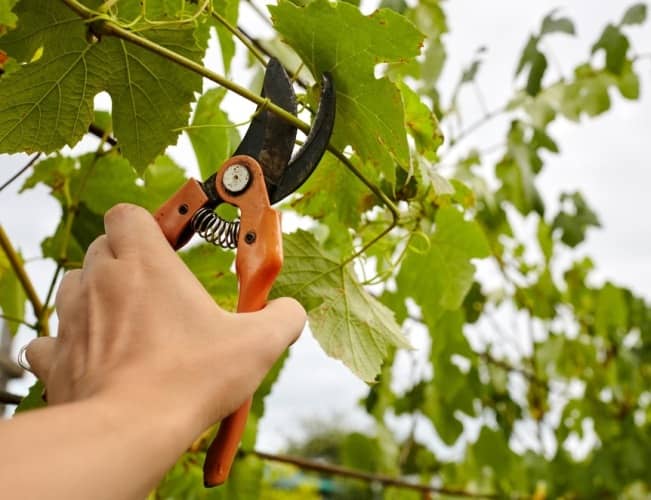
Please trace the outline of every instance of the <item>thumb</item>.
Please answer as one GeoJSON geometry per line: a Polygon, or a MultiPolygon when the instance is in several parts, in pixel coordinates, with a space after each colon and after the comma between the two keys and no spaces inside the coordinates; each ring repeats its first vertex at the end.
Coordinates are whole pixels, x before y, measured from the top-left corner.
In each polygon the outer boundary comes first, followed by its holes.
{"type": "Polygon", "coordinates": [[[54,356],[57,339],[49,337],[41,337],[32,341],[26,346],[25,355],[33,373],[37,376],[36,377],[45,383],[47,380],[54,356]]]}
{"type": "Polygon", "coordinates": [[[254,328],[259,334],[265,338],[265,342],[273,342],[274,346],[281,352],[291,344],[295,342],[304,328],[306,323],[307,315],[305,310],[299,302],[291,298],[280,298],[268,302],[266,306],[261,310],[251,314],[250,319],[256,323],[257,328],[254,328]]]}

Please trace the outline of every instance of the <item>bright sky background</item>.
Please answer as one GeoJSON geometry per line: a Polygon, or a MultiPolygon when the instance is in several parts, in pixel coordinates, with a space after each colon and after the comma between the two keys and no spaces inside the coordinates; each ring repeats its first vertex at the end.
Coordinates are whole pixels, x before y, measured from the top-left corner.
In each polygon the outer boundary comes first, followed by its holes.
{"type": "MultiPolygon", "coordinates": [[[[561,121],[550,130],[561,148],[561,155],[550,157],[537,183],[547,203],[553,208],[560,192],[580,190],[600,217],[603,229],[589,232],[588,240],[576,253],[590,255],[595,260],[599,279],[610,279],[650,298],[651,270],[651,238],[649,220],[651,204],[648,188],[651,183],[650,161],[651,155],[651,59],[636,66],[642,75],[642,100],[630,103],[612,94],[613,109],[598,119],[583,119],[580,125],[561,121]]],[[[498,0],[491,2],[474,0],[445,1],[450,30],[446,38],[450,57],[442,78],[444,93],[449,92],[478,47],[488,47],[477,79],[489,109],[502,106],[514,88],[513,75],[520,52],[531,32],[538,29],[543,16],[555,7],[575,21],[578,37],[573,40],[562,34],[550,36],[544,44],[555,62],[550,63],[548,78],[557,79],[559,67],[568,76],[575,64],[583,59],[607,22],[617,22],[630,2],[607,0],[540,1],[498,0]]],[[[258,448],[275,452],[284,445],[287,437],[299,437],[305,422],[338,422],[349,428],[365,428],[370,422],[355,405],[368,389],[339,362],[328,358],[307,331],[292,348],[286,367],[267,402],[267,412],[261,424],[258,448]]],[[[38,257],[40,239],[52,232],[61,215],[58,206],[41,187],[18,197],[19,181],[0,194],[0,222],[26,258],[38,257]]],[[[506,122],[497,120],[486,125],[457,149],[460,154],[473,145],[492,145],[504,137],[506,122]]],[[[651,52],[651,23],[647,22],[642,28],[636,27],[627,30],[634,47],[645,53],[651,52]]],[[[36,260],[27,266],[43,296],[53,269],[51,264],[36,260]]],[[[25,156],[0,156],[0,183],[26,163],[25,156]]],[[[466,124],[475,121],[482,114],[470,89],[462,95],[466,124]]],[[[171,154],[195,176],[195,162],[186,140],[171,154]]],[[[233,121],[238,122],[250,114],[252,107],[233,96],[230,100],[233,121]]],[[[255,14],[243,3],[241,22],[248,27],[251,20],[259,37],[266,28],[255,21],[255,14]]],[[[9,385],[15,392],[24,393],[31,382],[27,378],[9,385]]],[[[31,338],[30,331],[21,330],[14,349],[31,338]]],[[[423,341],[416,332],[412,341],[417,345],[423,341]]],[[[491,271],[482,267],[482,275],[491,271]]]]}

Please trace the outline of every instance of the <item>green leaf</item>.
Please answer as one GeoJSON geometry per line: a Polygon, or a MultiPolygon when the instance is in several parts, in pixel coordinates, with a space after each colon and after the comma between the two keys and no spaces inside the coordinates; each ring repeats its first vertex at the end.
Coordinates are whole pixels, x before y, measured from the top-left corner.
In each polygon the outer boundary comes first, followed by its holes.
{"type": "Polygon", "coordinates": [[[561,194],[560,198],[563,209],[557,214],[552,223],[552,229],[559,229],[561,233],[561,240],[567,245],[573,248],[584,240],[588,228],[593,227],[600,227],[600,223],[596,214],[586,203],[581,193],[576,192],[571,194],[567,193],[561,194]]]}
{"type": "Polygon", "coordinates": [[[81,169],[88,168],[80,199],[92,211],[98,214],[103,214],[114,205],[121,202],[137,204],[153,211],[158,207],[184,183],[185,177],[183,170],[170,159],[164,156],[158,157],[145,174],[143,182],[139,181],[135,171],[125,158],[116,154],[108,154],[96,159],[92,155],[86,160],[92,163],[81,169]]]}
{"type": "MultiPolygon", "coordinates": [[[[144,182],[140,199],[137,203],[151,211],[155,210],[159,207],[187,181],[184,169],[168,156],[163,155],[157,157],[145,172],[143,178],[144,182]]],[[[136,179],[135,183],[140,183],[136,179]]]]}
{"type": "MultiPolygon", "coordinates": [[[[348,232],[348,227],[357,228],[361,220],[361,215],[376,202],[375,197],[344,165],[331,155],[326,155],[301,189],[302,197],[292,204],[301,214],[308,215],[319,221],[324,222],[329,225],[332,231],[338,231],[345,234],[348,232]]],[[[355,156],[351,160],[357,167],[361,165],[355,156]]]]}
{"type": "MultiPolygon", "coordinates": [[[[445,11],[440,3],[436,2],[418,2],[412,7],[407,10],[405,14],[418,30],[427,35],[427,39],[424,51],[417,60],[404,66],[402,65],[398,68],[390,68],[390,75],[392,70],[397,69],[405,75],[412,76],[421,81],[423,91],[430,93],[433,101],[433,107],[438,113],[438,99],[436,85],[444,66],[446,59],[446,46],[442,39],[442,35],[448,31],[445,11]]],[[[393,78],[396,82],[403,77],[393,78]]]]}
{"type": "Polygon", "coordinates": [[[473,446],[473,451],[475,459],[480,467],[489,467],[493,469],[495,476],[500,477],[508,477],[510,469],[510,462],[514,456],[508,446],[508,437],[503,434],[500,430],[492,430],[487,427],[483,427],[481,431],[478,439],[473,446]]]}
{"type": "Polygon", "coordinates": [[[638,99],[640,94],[640,83],[638,75],[634,71],[632,62],[627,60],[624,64],[621,74],[619,76],[617,83],[618,88],[622,96],[627,99],[634,100],[638,99]]]}
{"type": "Polygon", "coordinates": [[[527,83],[525,89],[528,95],[532,96],[536,96],[539,92],[541,88],[541,82],[547,67],[547,60],[544,54],[538,48],[539,37],[531,35],[520,57],[515,74],[517,77],[525,68],[529,67],[529,74],[527,78],[527,83]]]}
{"type": "Polygon", "coordinates": [[[26,411],[42,408],[47,406],[43,399],[44,384],[38,379],[30,388],[28,393],[16,408],[15,413],[20,413],[26,411]]]}
{"type": "Polygon", "coordinates": [[[437,411],[439,418],[443,418],[442,414],[447,412],[451,419],[457,410],[472,416],[474,412],[473,403],[478,382],[475,372],[462,373],[458,367],[453,362],[453,356],[472,357],[473,355],[468,342],[463,333],[464,317],[463,311],[446,311],[437,321],[428,321],[428,325],[432,339],[432,346],[430,354],[430,359],[434,372],[434,377],[430,384],[437,399],[437,411]]]}
{"type": "Polygon", "coordinates": [[[495,171],[497,177],[502,183],[495,196],[501,201],[508,201],[524,215],[534,211],[541,215],[544,211],[544,207],[542,199],[535,185],[535,174],[540,170],[542,163],[537,151],[542,147],[550,147],[550,143],[545,146],[545,141],[541,141],[542,136],[537,137],[533,135],[531,140],[527,141],[524,126],[521,122],[514,122],[508,135],[507,152],[496,166],[495,171]]]}
{"type": "Polygon", "coordinates": [[[88,165],[82,168],[88,169],[85,185],[80,200],[86,204],[90,210],[98,214],[103,214],[117,203],[122,202],[137,204],[142,193],[142,187],[136,184],[136,174],[128,161],[123,157],[116,154],[111,154],[95,159],[90,157],[86,158],[88,165]]]}
{"type": "Polygon", "coordinates": [[[239,143],[239,135],[236,129],[229,119],[226,113],[221,110],[220,106],[226,92],[224,88],[215,88],[209,90],[199,99],[190,128],[186,132],[191,141],[197,160],[202,178],[206,178],[215,173],[219,167],[234,151],[239,143]]]}
{"type": "Polygon", "coordinates": [[[17,17],[12,11],[13,8],[17,0],[0,0],[0,37],[7,28],[12,29],[16,26],[17,17]]]}
{"type": "Polygon", "coordinates": [[[553,241],[551,233],[552,231],[551,227],[547,224],[545,222],[543,218],[540,218],[538,222],[537,237],[538,242],[546,263],[549,263],[553,253],[553,241]]]}
{"type": "Polygon", "coordinates": [[[304,7],[298,7],[286,0],[269,7],[275,27],[316,76],[329,71],[333,77],[337,94],[337,120],[332,141],[339,146],[351,145],[365,162],[376,166],[388,179],[393,180],[395,164],[408,168],[409,154],[404,121],[403,105],[399,89],[387,78],[375,79],[374,70],[377,63],[400,63],[419,55],[423,37],[406,18],[389,9],[381,9],[365,17],[352,5],[345,3],[332,4],[326,0],[317,0],[304,7]]]}
{"type": "Polygon", "coordinates": [[[627,333],[626,329],[628,321],[628,308],[621,290],[617,287],[610,283],[606,283],[603,288],[599,291],[596,308],[595,325],[595,331],[599,336],[613,340],[618,341],[627,333]]]}
{"type": "Polygon", "coordinates": [[[387,361],[382,367],[380,375],[377,378],[375,383],[369,386],[369,392],[364,402],[364,406],[366,410],[375,420],[380,422],[384,420],[385,413],[389,407],[394,406],[396,395],[391,391],[392,373],[392,365],[395,358],[395,352],[389,354],[387,361]]]}
{"type": "Polygon", "coordinates": [[[544,35],[554,33],[565,33],[571,35],[575,35],[575,30],[573,22],[568,17],[563,17],[553,18],[557,10],[552,10],[543,20],[540,33],[541,37],[544,35]]]}
{"type": "Polygon", "coordinates": [[[480,67],[482,61],[478,60],[474,60],[470,65],[462,71],[461,83],[469,83],[475,80],[478,71],[480,67]]]}
{"type": "Polygon", "coordinates": [[[348,467],[367,472],[385,472],[382,467],[382,455],[376,440],[370,437],[360,433],[355,432],[346,436],[342,444],[340,453],[342,465],[348,467]]]}
{"type": "Polygon", "coordinates": [[[541,52],[537,52],[531,63],[530,71],[525,90],[529,95],[534,96],[538,94],[541,88],[543,76],[547,67],[547,59],[541,52]]]}
{"type": "Polygon", "coordinates": [[[445,403],[439,398],[434,399],[431,395],[430,401],[425,403],[423,408],[425,415],[429,417],[435,428],[436,432],[443,442],[450,446],[456,442],[463,430],[463,425],[453,414],[454,409],[446,407],[445,403]]]}
{"type": "MultiPolygon", "coordinates": [[[[24,320],[25,310],[25,305],[27,298],[24,290],[7,257],[4,252],[0,251],[0,309],[4,315],[20,321],[24,320]]],[[[0,318],[0,323],[4,322],[8,326],[10,333],[15,334],[20,326],[19,322],[8,320],[6,321],[0,318]]]]}
{"type": "MultiPolygon", "coordinates": [[[[80,203],[77,207],[77,211],[74,218],[71,230],[71,235],[70,244],[66,252],[67,260],[75,260],[74,256],[76,252],[75,243],[79,246],[79,249],[84,255],[88,247],[95,239],[104,233],[104,223],[103,216],[91,211],[84,203],[80,203]]],[[[81,254],[76,262],[81,262],[81,254]]]]}
{"type": "MultiPolygon", "coordinates": [[[[227,75],[229,73],[232,60],[235,54],[236,47],[233,35],[225,25],[215,20],[212,23],[216,30],[221,49],[224,71],[227,75]]],[[[237,22],[239,11],[239,1],[235,0],[213,0],[213,9],[218,13],[232,26],[237,26],[237,22]]]]}
{"type": "Polygon", "coordinates": [[[477,222],[466,221],[461,213],[453,207],[439,208],[436,218],[435,230],[430,239],[429,249],[425,252],[412,252],[405,258],[397,278],[397,286],[405,295],[410,296],[420,305],[425,318],[435,320],[446,310],[454,310],[460,307],[473,282],[475,267],[471,262],[471,258],[480,258],[488,256],[490,252],[488,244],[477,222]]]}
{"type": "Polygon", "coordinates": [[[76,163],[75,159],[57,154],[57,155],[45,159],[37,163],[32,169],[32,173],[25,181],[20,190],[21,193],[29,189],[33,188],[40,183],[47,185],[51,188],[51,193],[60,203],[65,204],[65,194],[70,188],[70,178],[76,168],[76,163]]]}
{"type": "Polygon", "coordinates": [[[95,110],[94,113],[93,124],[98,126],[101,129],[108,134],[111,134],[113,130],[112,119],[110,112],[101,110],[95,110]]]}
{"type": "Polygon", "coordinates": [[[299,231],[284,238],[285,263],[273,289],[273,296],[293,296],[303,304],[309,315],[309,323],[315,337],[328,355],[341,360],[354,373],[365,381],[373,381],[379,371],[384,358],[392,347],[409,347],[400,330],[390,310],[370,295],[358,282],[350,264],[342,265],[338,257],[321,249],[312,235],[303,231],[299,231]]]}
{"type": "MultiPolygon", "coordinates": [[[[23,68],[0,79],[0,102],[10,102],[0,117],[0,152],[38,151],[51,152],[64,146],[76,144],[86,132],[93,117],[93,97],[105,89],[112,97],[114,130],[123,154],[141,172],[169,145],[176,141],[178,129],[186,124],[194,94],[201,89],[201,77],[166,61],[161,57],[113,37],[106,36],[94,43],[87,35],[88,25],[62,3],[43,0],[23,0],[15,7],[20,20],[16,29],[0,39],[0,48],[20,61],[28,62],[23,68]],[[30,62],[36,51],[43,53],[36,61],[30,62]]],[[[199,63],[205,49],[207,31],[195,30],[193,24],[186,24],[187,28],[144,30],[142,35],[199,63]]]]}
{"type": "Polygon", "coordinates": [[[626,59],[626,55],[629,47],[629,43],[628,39],[619,28],[609,23],[602,33],[599,40],[592,46],[592,54],[602,49],[606,52],[606,66],[610,72],[617,75],[621,74],[626,59]]]}
{"type": "Polygon", "coordinates": [[[644,3],[639,3],[631,6],[627,9],[622,18],[619,25],[627,25],[642,24],[645,22],[647,14],[647,5],[644,3]]]}
{"type": "Polygon", "coordinates": [[[206,243],[181,251],[179,255],[208,292],[221,307],[227,310],[234,311],[237,304],[237,277],[231,270],[234,259],[234,252],[225,250],[213,245],[206,243]]]}
{"type": "Polygon", "coordinates": [[[438,120],[434,114],[421,99],[419,95],[402,82],[399,86],[403,98],[405,114],[405,121],[407,128],[407,132],[413,137],[418,153],[431,160],[437,159],[437,151],[443,142],[443,135],[440,129],[438,120]]]}
{"type": "Polygon", "coordinates": [[[611,104],[608,92],[608,87],[612,80],[611,76],[604,71],[595,70],[588,63],[575,68],[575,80],[567,84],[563,89],[562,97],[560,105],[560,111],[569,119],[577,121],[583,111],[590,116],[596,116],[608,110],[611,104]]]}
{"type": "MultiPolygon", "coordinates": [[[[71,267],[79,267],[83,260],[85,249],[77,242],[75,238],[66,236],[65,224],[65,220],[62,220],[57,227],[55,233],[51,236],[45,238],[41,243],[41,249],[43,257],[50,258],[58,263],[64,254],[67,260],[64,264],[67,269],[71,267]]],[[[83,212],[89,212],[87,209],[83,212]]]]}

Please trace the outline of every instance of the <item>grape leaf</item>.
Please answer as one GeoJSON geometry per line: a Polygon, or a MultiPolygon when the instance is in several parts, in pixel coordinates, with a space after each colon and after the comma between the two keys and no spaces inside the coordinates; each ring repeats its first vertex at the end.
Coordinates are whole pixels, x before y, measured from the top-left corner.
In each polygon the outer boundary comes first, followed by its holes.
{"type": "Polygon", "coordinates": [[[408,133],[413,137],[418,153],[432,161],[437,159],[436,153],[439,147],[443,142],[443,135],[439,127],[438,120],[434,114],[422,101],[419,95],[408,87],[405,83],[401,83],[400,88],[404,100],[405,119],[408,133]]]}
{"type": "Polygon", "coordinates": [[[647,12],[647,5],[643,3],[639,3],[633,5],[627,9],[621,20],[620,24],[625,25],[642,24],[646,20],[647,12]]]}
{"type": "Polygon", "coordinates": [[[202,244],[180,252],[181,257],[211,296],[223,309],[234,311],[237,303],[237,278],[231,271],[234,256],[234,252],[223,250],[210,244],[202,244]]]}
{"type": "Polygon", "coordinates": [[[571,247],[575,247],[585,239],[586,232],[589,227],[600,227],[598,217],[586,203],[581,193],[577,192],[571,194],[565,193],[561,194],[560,199],[562,204],[571,204],[568,210],[563,209],[557,214],[552,222],[552,229],[560,229],[561,235],[561,240],[567,245],[571,247]]]}
{"type": "MultiPolygon", "coordinates": [[[[88,35],[88,25],[62,3],[43,0],[23,0],[15,7],[20,20],[16,29],[0,39],[0,47],[11,56],[28,64],[0,80],[0,102],[7,103],[0,117],[0,152],[38,151],[49,152],[77,143],[86,131],[93,117],[93,97],[104,89],[111,95],[113,106],[113,126],[123,154],[140,172],[169,145],[176,141],[178,129],[186,124],[194,94],[201,90],[201,76],[173,65],[156,55],[118,39],[106,36],[95,42],[88,35]],[[36,53],[39,57],[30,63],[36,53]]],[[[207,40],[207,30],[195,30],[193,24],[185,24],[186,28],[164,29],[149,29],[144,32],[148,38],[197,62],[202,58],[207,40]]]]}
{"type": "Polygon", "coordinates": [[[403,106],[399,89],[387,77],[375,79],[374,68],[379,62],[400,63],[419,55],[424,36],[404,17],[389,9],[381,9],[365,17],[353,6],[343,2],[332,4],[325,0],[317,0],[299,8],[287,0],[269,8],[275,27],[316,76],[329,71],[333,76],[337,94],[337,121],[332,141],[339,146],[352,145],[361,158],[380,169],[388,179],[393,181],[395,164],[408,168],[409,154],[405,128],[403,106]]]}
{"type": "MultiPolygon", "coordinates": [[[[25,292],[16,275],[5,253],[0,251],[0,311],[9,318],[6,322],[8,326],[10,333],[15,334],[19,328],[19,323],[10,319],[14,319],[22,321],[24,318],[26,297],[25,292]]],[[[4,321],[0,318],[0,322],[4,321]]]]}
{"type": "Polygon", "coordinates": [[[571,35],[575,35],[575,30],[573,22],[568,17],[559,17],[555,18],[554,16],[558,9],[555,9],[543,19],[540,32],[541,36],[552,33],[563,33],[571,35]]]}
{"type": "Polygon", "coordinates": [[[66,265],[79,264],[88,245],[98,236],[104,232],[103,221],[103,214],[114,205],[121,202],[133,203],[144,207],[151,211],[157,208],[185,182],[185,172],[169,158],[165,156],[158,157],[145,173],[143,179],[139,179],[128,161],[123,157],[112,152],[98,157],[93,153],[74,158],[57,155],[41,161],[34,167],[32,175],[25,181],[21,191],[32,188],[41,183],[50,187],[52,196],[62,205],[64,218],[53,235],[45,239],[42,244],[43,255],[57,260],[66,255],[66,265]],[[70,209],[68,205],[72,200],[77,200],[71,232],[71,237],[66,237],[65,220],[70,209]]]}
{"type": "MultiPolygon", "coordinates": [[[[291,205],[302,213],[321,221],[331,216],[335,231],[347,232],[348,227],[356,228],[359,224],[361,219],[361,214],[372,206],[375,200],[374,195],[343,165],[331,155],[326,155],[312,175],[301,189],[302,197],[291,205]]],[[[352,162],[359,167],[358,158],[353,157],[352,162]]]]}
{"type": "Polygon", "coordinates": [[[529,74],[527,78],[527,83],[525,89],[528,95],[535,96],[540,92],[542,79],[547,68],[547,60],[545,55],[538,49],[538,44],[541,38],[532,35],[529,39],[520,57],[516,71],[516,76],[528,67],[529,69],[529,74]]]}
{"type": "Polygon", "coordinates": [[[554,142],[545,133],[536,132],[529,138],[523,123],[515,121],[511,126],[508,136],[507,152],[496,166],[496,176],[503,183],[496,194],[499,201],[507,201],[512,203],[523,215],[535,211],[541,215],[544,211],[544,205],[541,197],[535,185],[535,176],[542,167],[542,161],[538,149],[544,149],[553,150],[557,148],[554,142]]]}
{"type": "Polygon", "coordinates": [[[582,112],[586,113],[590,116],[596,116],[608,110],[611,103],[608,91],[609,80],[607,75],[603,72],[595,70],[588,64],[575,68],[575,80],[564,87],[560,111],[567,117],[572,120],[578,120],[582,112]]]}
{"type": "Polygon", "coordinates": [[[398,289],[415,300],[421,306],[423,314],[427,319],[435,321],[444,311],[458,309],[472,286],[475,268],[470,259],[489,256],[489,246],[477,222],[465,221],[463,215],[453,207],[439,208],[436,218],[435,232],[431,235],[429,249],[424,252],[412,252],[405,258],[397,278],[398,289]]]}
{"type": "Polygon", "coordinates": [[[215,88],[207,91],[198,101],[191,126],[186,132],[191,141],[197,160],[201,174],[204,179],[213,174],[217,169],[235,150],[240,140],[237,130],[230,121],[226,113],[219,108],[225,95],[225,90],[221,88],[215,88]]]}
{"type": "Polygon", "coordinates": [[[592,54],[602,49],[606,52],[606,66],[610,72],[617,75],[621,74],[626,59],[626,55],[630,44],[627,38],[618,27],[609,24],[602,33],[598,41],[592,46],[592,54]]]}
{"type": "Polygon", "coordinates": [[[89,160],[94,161],[93,165],[88,165],[89,173],[80,173],[85,179],[80,198],[94,213],[103,215],[106,211],[116,204],[122,202],[133,203],[144,207],[151,211],[155,210],[160,205],[183,184],[185,177],[183,170],[170,159],[164,156],[158,157],[144,175],[144,182],[139,182],[137,175],[127,160],[116,154],[109,154],[96,159],[91,154],[89,160]]]}
{"type": "Polygon", "coordinates": [[[309,314],[310,325],[315,337],[328,355],[341,360],[354,373],[365,381],[373,381],[380,370],[383,359],[391,347],[409,347],[389,309],[366,292],[356,279],[350,264],[342,265],[337,257],[321,249],[312,235],[303,231],[299,231],[284,238],[285,263],[273,289],[273,296],[293,296],[303,304],[309,314]]]}

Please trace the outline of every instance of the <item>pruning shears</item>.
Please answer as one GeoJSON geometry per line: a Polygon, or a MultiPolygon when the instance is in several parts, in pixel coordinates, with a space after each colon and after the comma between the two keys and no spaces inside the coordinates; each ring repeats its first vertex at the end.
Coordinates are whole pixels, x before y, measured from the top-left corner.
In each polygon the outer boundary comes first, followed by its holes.
{"type": "MultiPolygon", "coordinates": [[[[332,132],[335,116],[335,92],[331,78],[327,74],[323,76],[320,104],[306,142],[292,158],[297,128],[261,106],[233,156],[225,161],[216,172],[203,182],[191,178],[156,211],[155,217],[167,239],[174,249],[180,249],[196,233],[211,243],[227,248],[236,248],[236,268],[239,285],[237,312],[252,312],[263,308],[272,285],[282,266],[282,250],[280,214],[270,206],[283,199],[301,186],[315,169],[326,149],[332,132]],[[224,202],[240,209],[240,221],[226,221],[213,211],[224,202]]],[[[204,484],[209,487],[221,484],[227,479],[243,432],[251,403],[250,399],[237,410],[222,421],[215,439],[208,449],[204,466],[204,484]]],[[[276,59],[271,59],[267,65],[261,95],[296,116],[296,97],[286,72],[276,59]]]]}

